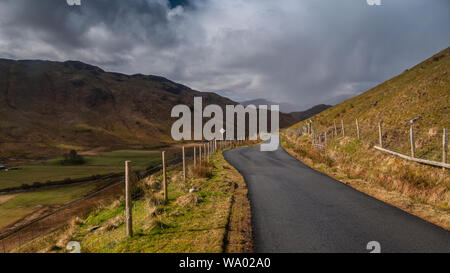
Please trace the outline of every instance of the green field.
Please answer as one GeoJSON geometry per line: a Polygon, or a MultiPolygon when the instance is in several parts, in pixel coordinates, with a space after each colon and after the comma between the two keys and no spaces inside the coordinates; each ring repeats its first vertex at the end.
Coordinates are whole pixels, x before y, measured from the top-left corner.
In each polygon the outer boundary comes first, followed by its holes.
{"type": "Polygon", "coordinates": [[[157,151],[121,150],[120,151],[106,152],[102,153],[98,156],[93,156],[85,157],[86,163],[82,165],[70,166],[62,166],[60,162],[62,158],[58,158],[52,159],[40,164],[20,166],[21,170],[9,171],[0,171],[0,190],[2,189],[21,186],[23,184],[32,184],[35,182],[57,181],[69,178],[73,179],[112,173],[119,173],[124,171],[124,161],[128,160],[132,161],[132,166],[133,170],[142,170],[161,163],[161,153],[157,151]]]}
{"type": "Polygon", "coordinates": [[[41,207],[54,205],[63,204],[79,199],[95,189],[99,184],[88,184],[69,186],[51,189],[18,194],[17,196],[4,203],[0,204],[0,229],[1,229],[17,221],[41,207]]]}

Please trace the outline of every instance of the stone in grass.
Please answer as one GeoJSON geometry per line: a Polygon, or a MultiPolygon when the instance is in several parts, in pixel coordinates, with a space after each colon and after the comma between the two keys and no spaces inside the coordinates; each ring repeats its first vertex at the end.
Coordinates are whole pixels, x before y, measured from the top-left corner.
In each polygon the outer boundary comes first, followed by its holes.
{"type": "Polygon", "coordinates": [[[189,191],[189,193],[194,193],[198,191],[196,188],[191,188],[189,191]]]}

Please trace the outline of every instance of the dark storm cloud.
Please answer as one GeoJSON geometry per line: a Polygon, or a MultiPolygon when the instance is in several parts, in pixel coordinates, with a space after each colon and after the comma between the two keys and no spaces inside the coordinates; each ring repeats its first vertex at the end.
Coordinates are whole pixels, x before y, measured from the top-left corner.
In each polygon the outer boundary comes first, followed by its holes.
{"type": "MultiPolygon", "coordinates": [[[[136,44],[146,44],[154,49],[166,48],[176,44],[176,36],[168,25],[167,10],[166,2],[138,0],[134,1],[83,0],[81,6],[68,6],[65,0],[41,0],[37,1],[17,0],[8,0],[0,2],[3,17],[0,21],[0,31],[3,42],[7,41],[8,47],[2,47],[3,54],[17,51],[18,58],[24,57],[31,57],[40,58],[39,53],[47,47],[53,52],[55,58],[62,56],[69,58],[75,58],[85,56],[84,60],[102,64],[114,65],[126,61],[134,56],[129,56],[130,51],[134,49],[136,44]],[[98,56],[91,56],[86,52],[91,52],[98,56]]],[[[48,51],[47,56],[51,57],[52,53],[48,51]]]]}
{"type": "Polygon", "coordinates": [[[341,99],[363,91],[397,74],[450,45],[450,0],[382,0],[382,6],[368,6],[365,0],[284,0],[280,1],[264,0],[136,0],[132,1],[108,0],[82,0],[81,7],[69,7],[64,0],[0,0],[0,57],[52,59],[56,60],[75,59],[101,66],[108,70],[130,73],[141,73],[162,75],[203,91],[216,91],[237,100],[260,97],[277,101],[285,101],[305,107],[312,104],[326,102],[334,103],[341,99]]]}

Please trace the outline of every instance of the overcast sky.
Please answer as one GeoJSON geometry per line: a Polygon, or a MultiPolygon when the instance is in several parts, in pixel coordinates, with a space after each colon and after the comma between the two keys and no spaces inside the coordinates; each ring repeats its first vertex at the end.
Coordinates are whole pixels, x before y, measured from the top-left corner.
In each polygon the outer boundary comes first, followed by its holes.
{"type": "Polygon", "coordinates": [[[324,102],[334,102],[336,98],[349,96],[366,90],[386,80],[436,53],[450,45],[450,0],[382,0],[382,6],[369,6],[365,0],[172,0],[81,0],[82,6],[68,6],[65,0],[0,0],[0,58],[20,59],[77,60],[99,66],[105,70],[132,74],[138,73],[160,75],[202,91],[214,91],[238,101],[259,98],[296,104],[301,108],[324,102]]]}

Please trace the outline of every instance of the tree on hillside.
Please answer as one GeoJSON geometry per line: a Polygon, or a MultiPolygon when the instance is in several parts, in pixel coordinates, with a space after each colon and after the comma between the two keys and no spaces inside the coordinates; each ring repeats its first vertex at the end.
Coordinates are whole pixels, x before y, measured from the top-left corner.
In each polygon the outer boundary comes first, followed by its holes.
{"type": "Polygon", "coordinates": [[[85,163],[85,159],[80,155],[79,156],[75,150],[71,150],[68,154],[64,154],[64,159],[60,161],[62,165],[81,165],[85,163]]]}

